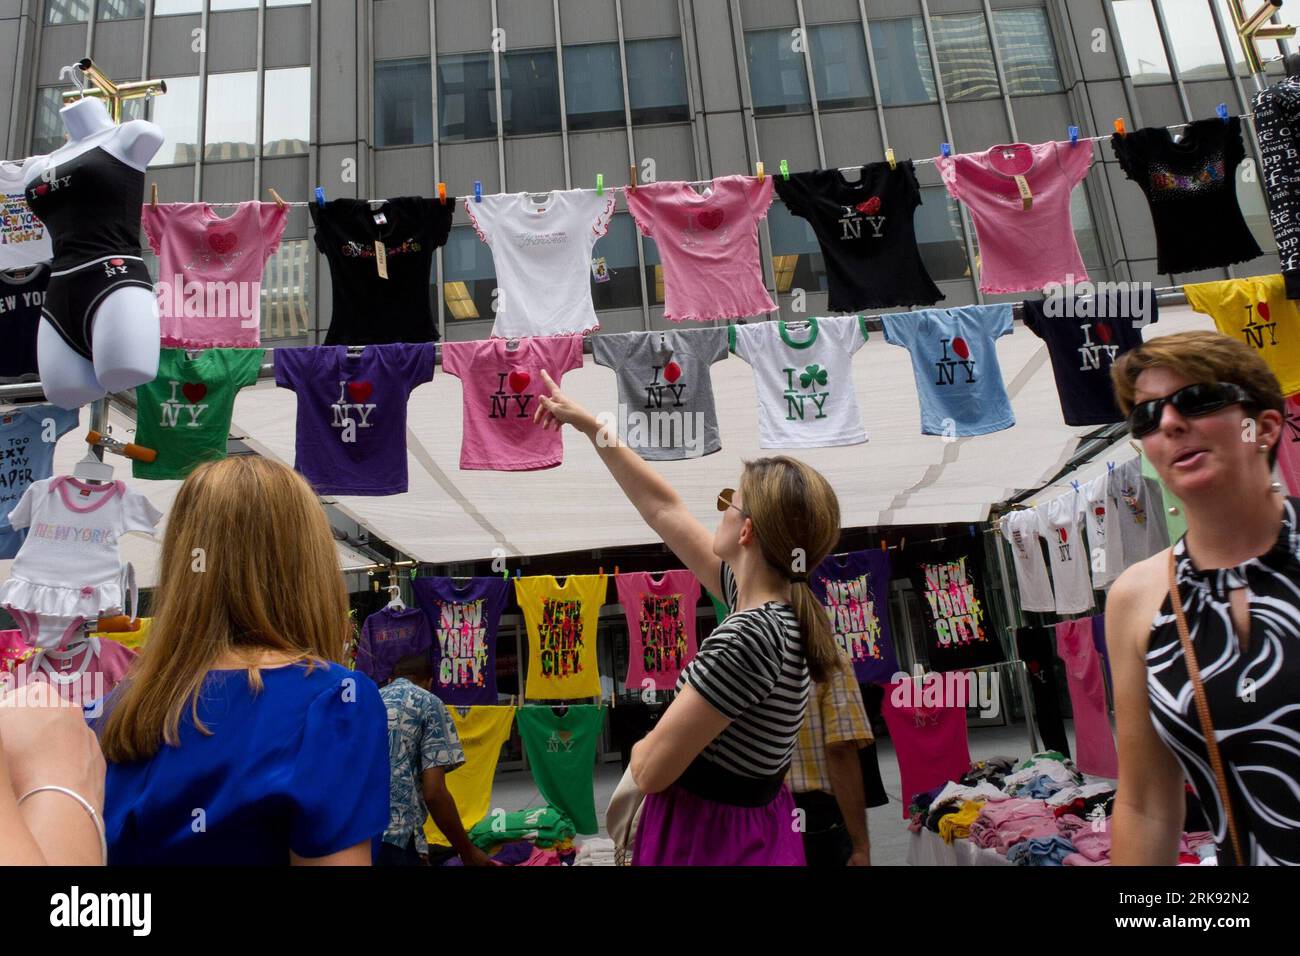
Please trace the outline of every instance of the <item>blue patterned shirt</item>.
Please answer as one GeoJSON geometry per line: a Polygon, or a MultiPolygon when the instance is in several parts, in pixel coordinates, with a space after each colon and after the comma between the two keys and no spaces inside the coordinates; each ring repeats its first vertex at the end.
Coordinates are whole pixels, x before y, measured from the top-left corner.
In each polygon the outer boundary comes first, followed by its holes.
{"type": "Polygon", "coordinates": [[[399,677],[380,690],[387,711],[389,750],[391,773],[388,827],[382,836],[385,842],[404,847],[414,835],[418,853],[427,852],[427,843],[423,830],[427,810],[422,794],[421,775],[425,769],[442,768],[450,772],[463,765],[465,758],[456,728],[439,697],[399,677]]]}

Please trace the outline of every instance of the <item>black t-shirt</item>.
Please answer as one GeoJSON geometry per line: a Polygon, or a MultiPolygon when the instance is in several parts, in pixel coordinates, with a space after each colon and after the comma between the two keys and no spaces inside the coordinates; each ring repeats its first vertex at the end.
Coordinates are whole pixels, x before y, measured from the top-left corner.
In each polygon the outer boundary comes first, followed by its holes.
{"type": "Polygon", "coordinates": [[[20,382],[38,379],[37,342],[39,323],[51,270],[47,263],[41,263],[30,269],[21,279],[0,270],[0,344],[0,382],[20,382]]]}
{"type": "Polygon", "coordinates": [[[1231,116],[1226,124],[1219,118],[1196,121],[1186,127],[1182,141],[1174,143],[1168,129],[1161,127],[1144,128],[1110,140],[1124,173],[1144,190],[1150,206],[1157,239],[1158,270],[1165,274],[1195,272],[1247,261],[1263,254],[1246,223],[1237,200],[1235,171],[1246,155],[1239,119],[1231,116]]]}
{"type": "Polygon", "coordinates": [[[810,222],[826,261],[829,284],[829,311],[850,312],[867,309],[934,304],[944,298],[926,270],[918,249],[913,220],[915,210],[922,202],[913,164],[906,160],[892,170],[886,161],[862,166],[860,179],[851,183],[835,168],[773,177],[775,189],[791,213],[810,222]]]}
{"type": "Polygon", "coordinates": [[[976,540],[958,537],[948,539],[938,544],[909,545],[900,557],[910,563],[909,576],[919,601],[925,643],[931,669],[940,672],[960,670],[1001,662],[1006,656],[990,615],[977,561],[965,544],[968,539],[971,545],[979,544],[976,540]]]}
{"type": "Polygon", "coordinates": [[[1023,316],[1025,326],[1045,342],[1048,349],[1065,425],[1100,425],[1122,421],[1123,417],[1116,405],[1109,370],[1119,356],[1142,343],[1141,326],[1157,321],[1156,296],[1148,289],[1146,293],[1125,293],[1080,297],[1074,300],[1025,301],[1023,316]]]}
{"type": "Polygon", "coordinates": [[[313,202],[308,206],[315,228],[316,245],[329,261],[333,290],[333,315],[324,344],[387,344],[437,341],[438,333],[431,304],[430,273],[435,249],[447,242],[455,206],[454,197],[448,196],[445,205],[435,198],[397,197],[375,206],[363,199],[334,199],[321,206],[313,202]],[[376,241],[384,242],[387,278],[381,277],[377,261],[376,241]]]}

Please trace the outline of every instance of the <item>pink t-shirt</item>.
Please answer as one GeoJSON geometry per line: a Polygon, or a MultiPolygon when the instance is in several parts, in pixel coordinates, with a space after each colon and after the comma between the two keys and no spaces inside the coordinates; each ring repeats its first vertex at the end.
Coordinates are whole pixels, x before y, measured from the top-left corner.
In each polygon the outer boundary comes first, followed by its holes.
{"type": "Polygon", "coordinates": [[[1092,618],[1088,617],[1058,623],[1056,627],[1058,653],[1065,665],[1072,708],[1076,743],[1076,766],[1085,773],[1113,779],[1118,777],[1117,753],[1107,711],[1101,660],[1092,638],[1092,618]]]}
{"type": "Polygon", "coordinates": [[[684,570],[666,571],[657,582],[649,572],[619,573],[616,579],[617,593],[628,620],[629,646],[629,666],[625,686],[634,690],[643,690],[643,680],[650,679],[655,690],[673,690],[684,665],[694,656],[696,649],[696,608],[700,595],[700,583],[692,572],[684,570]]]}
{"type": "Polygon", "coordinates": [[[463,390],[463,429],[460,463],[461,470],[527,471],[559,466],[563,456],[562,433],[542,427],[532,421],[540,396],[549,394],[540,374],[544,369],[558,385],[566,371],[583,367],[582,335],[446,342],[441,346],[444,371],[461,379],[463,390]]]}
{"type": "Polygon", "coordinates": [[[20,686],[33,678],[49,680],[64,691],[66,699],[86,704],[101,699],[113,690],[124,677],[137,656],[136,652],[113,640],[105,638],[74,638],[68,649],[39,651],[34,647],[25,643],[19,630],[0,631],[0,673],[10,674],[15,686],[20,686]]]}
{"type": "Polygon", "coordinates": [[[1284,408],[1285,420],[1279,441],[1277,463],[1279,471],[1290,495],[1295,496],[1300,495],[1300,396],[1292,396],[1286,400],[1284,408]]]}
{"type": "Polygon", "coordinates": [[[761,183],[753,176],[733,175],[714,179],[710,195],[700,195],[686,182],[672,181],[646,184],[625,192],[627,204],[642,234],[655,240],[664,267],[665,295],[664,318],[673,321],[704,321],[747,317],[773,312],[777,308],[763,282],[756,223],[766,217],[773,189],[771,176],[765,176],[761,183]]]}
{"type": "Polygon", "coordinates": [[[229,218],[222,218],[206,203],[178,203],[143,206],[142,223],[151,248],[159,256],[158,293],[162,346],[199,349],[213,347],[252,348],[260,346],[260,303],[261,281],[267,260],[279,246],[289,207],[250,201],[241,203],[229,218]]]}
{"type": "MultiPolygon", "coordinates": [[[[897,706],[894,702],[897,697],[908,697],[908,688],[898,693],[904,681],[896,681],[886,686],[882,707],[882,713],[893,742],[900,771],[904,820],[908,815],[907,809],[914,795],[960,779],[970,768],[965,708],[961,707],[927,707],[897,706]]],[[[922,690],[914,688],[914,696],[919,696],[922,690]]]]}
{"type": "Polygon", "coordinates": [[[1065,283],[1071,275],[1077,283],[1088,279],[1073,230],[1070,209],[1070,191],[1087,175],[1093,156],[1091,143],[1048,142],[1037,144],[996,145],[983,152],[936,158],[936,164],[950,194],[969,208],[978,237],[980,261],[980,291],[987,293],[1010,293],[1039,290],[1054,282],[1065,283]],[[1032,195],[1031,209],[1025,210],[1015,176],[1023,175],[1032,195]]]}

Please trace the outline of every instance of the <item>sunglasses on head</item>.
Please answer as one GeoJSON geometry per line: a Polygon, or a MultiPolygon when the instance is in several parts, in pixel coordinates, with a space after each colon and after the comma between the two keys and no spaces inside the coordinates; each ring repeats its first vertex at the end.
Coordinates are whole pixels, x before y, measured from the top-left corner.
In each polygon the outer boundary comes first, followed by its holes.
{"type": "Polygon", "coordinates": [[[1182,416],[1191,418],[1208,415],[1234,404],[1252,404],[1253,400],[1248,392],[1240,386],[1229,383],[1197,383],[1181,388],[1167,396],[1142,402],[1135,405],[1129,415],[1130,432],[1134,438],[1144,437],[1158,429],[1166,403],[1171,404],[1182,416]]]}

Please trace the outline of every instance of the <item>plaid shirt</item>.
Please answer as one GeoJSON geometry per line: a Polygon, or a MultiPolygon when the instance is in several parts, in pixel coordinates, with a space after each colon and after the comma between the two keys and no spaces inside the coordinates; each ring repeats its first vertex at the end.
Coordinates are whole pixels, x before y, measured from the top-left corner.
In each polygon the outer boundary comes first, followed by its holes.
{"type": "Polygon", "coordinates": [[[832,793],[826,749],[829,744],[854,741],[860,749],[872,743],[874,739],[851,664],[846,655],[841,654],[841,668],[826,682],[814,683],[787,780],[794,792],[822,791],[832,793]]]}

